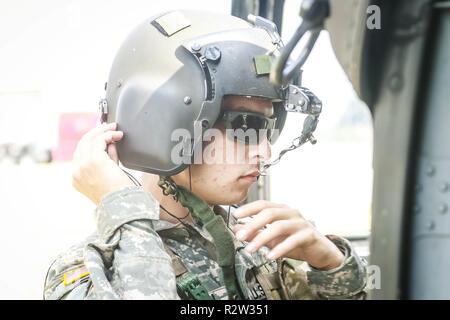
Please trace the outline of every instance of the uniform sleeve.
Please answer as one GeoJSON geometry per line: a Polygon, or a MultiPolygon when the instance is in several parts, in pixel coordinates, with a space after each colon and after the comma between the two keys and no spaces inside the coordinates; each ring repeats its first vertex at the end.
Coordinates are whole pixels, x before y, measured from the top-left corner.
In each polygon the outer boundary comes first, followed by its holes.
{"type": "MultiPolygon", "coordinates": [[[[96,209],[96,221],[98,237],[84,246],[83,259],[83,265],[89,274],[89,279],[69,284],[60,283],[54,290],[45,290],[48,299],[178,299],[176,288],[175,276],[169,255],[166,253],[161,239],[154,229],[153,222],[159,219],[159,205],[150,193],[144,191],[142,187],[127,187],[104,197],[96,209]]],[[[73,269],[72,264],[66,264],[71,266],[67,268],[59,266],[59,272],[54,272],[55,276],[49,278],[46,283],[55,283],[56,273],[63,282],[62,273],[68,269],[73,269]]],[[[61,265],[57,260],[56,265],[61,265]]]]}
{"type": "Polygon", "coordinates": [[[365,299],[366,295],[366,268],[365,263],[361,260],[352,247],[348,240],[337,236],[329,235],[328,237],[341,251],[345,257],[343,263],[338,267],[334,269],[325,271],[316,269],[309,265],[303,262],[293,261],[290,259],[281,261],[280,268],[280,275],[284,293],[289,299],[365,299]]]}

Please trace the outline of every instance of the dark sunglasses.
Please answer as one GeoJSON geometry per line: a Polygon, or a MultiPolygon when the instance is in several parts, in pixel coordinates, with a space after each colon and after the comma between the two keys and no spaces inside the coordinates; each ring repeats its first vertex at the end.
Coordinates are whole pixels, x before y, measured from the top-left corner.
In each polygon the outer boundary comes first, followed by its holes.
{"type": "Polygon", "coordinates": [[[219,119],[221,120],[225,127],[226,131],[230,138],[248,144],[260,144],[260,130],[265,130],[265,134],[268,141],[271,143],[275,132],[276,122],[277,118],[268,118],[258,113],[239,111],[224,111],[219,119]]]}

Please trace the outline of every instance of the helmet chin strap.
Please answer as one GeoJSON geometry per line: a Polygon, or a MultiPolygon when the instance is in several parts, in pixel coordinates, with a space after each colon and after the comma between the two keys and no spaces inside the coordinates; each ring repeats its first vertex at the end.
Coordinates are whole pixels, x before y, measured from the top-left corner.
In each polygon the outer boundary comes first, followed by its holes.
{"type": "Polygon", "coordinates": [[[207,203],[182,186],[178,186],[170,177],[166,177],[160,176],[158,185],[162,190],[164,195],[170,195],[188,209],[195,221],[201,223],[209,233],[213,239],[217,253],[217,262],[222,270],[223,278],[229,299],[237,300],[241,298],[242,294],[239,289],[238,283],[235,272],[235,254],[233,237],[228,230],[225,222],[221,216],[216,214],[208,205],[207,203]]]}
{"type": "Polygon", "coordinates": [[[303,123],[303,127],[300,135],[293,139],[290,146],[282,150],[274,161],[263,164],[259,170],[260,176],[266,176],[270,167],[280,162],[281,159],[286,153],[296,149],[308,142],[314,145],[317,141],[313,134],[317,127],[319,121],[319,117],[322,111],[322,103],[315,94],[305,87],[298,87],[290,84],[287,88],[287,100],[284,107],[287,112],[295,112],[307,115],[303,123]]]}
{"type": "Polygon", "coordinates": [[[268,175],[268,169],[272,166],[279,163],[281,159],[287,152],[292,151],[298,148],[307,142],[311,142],[311,144],[315,144],[317,142],[313,134],[318,122],[318,116],[314,116],[310,115],[305,120],[303,128],[301,135],[295,138],[292,142],[290,146],[282,150],[274,161],[264,164],[263,164],[261,169],[259,169],[260,176],[264,176],[268,175]]]}

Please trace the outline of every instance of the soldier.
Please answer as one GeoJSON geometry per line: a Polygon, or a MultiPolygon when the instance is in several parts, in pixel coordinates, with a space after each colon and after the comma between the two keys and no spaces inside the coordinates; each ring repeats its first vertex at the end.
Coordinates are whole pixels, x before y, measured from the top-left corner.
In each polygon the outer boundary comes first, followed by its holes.
{"type": "Polygon", "coordinates": [[[301,88],[292,85],[276,87],[269,82],[270,60],[278,54],[282,44],[278,34],[269,28],[253,26],[238,18],[226,15],[187,11],[173,11],[145,21],[132,32],[120,49],[114,61],[107,86],[106,99],[101,102],[103,117],[107,122],[87,133],[79,142],[74,157],[73,186],[97,205],[95,212],[97,233],[60,255],[50,267],[45,283],[44,298],[49,299],[358,299],[365,297],[365,267],[347,240],[336,236],[324,236],[294,208],[267,201],[256,201],[235,209],[232,205],[244,201],[250,187],[261,173],[261,166],[271,157],[270,144],[274,143],[284,124],[290,94],[297,94],[301,88]],[[118,159],[126,167],[146,172],[142,185],[118,166],[118,159]],[[203,157],[199,164],[195,160],[198,149],[203,157]],[[253,130],[259,134],[255,138],[247,134],[253,130]],[[173,134],[180,129],[185,131],[179,136],[173,134]],[[198,126],[202,129],[200,136],[195,134],[198,126]]]}

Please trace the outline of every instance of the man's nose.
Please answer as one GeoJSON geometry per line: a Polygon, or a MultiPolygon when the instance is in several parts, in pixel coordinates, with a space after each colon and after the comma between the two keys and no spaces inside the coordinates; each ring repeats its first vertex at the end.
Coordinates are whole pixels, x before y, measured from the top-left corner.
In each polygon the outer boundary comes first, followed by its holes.
{"type": "Polygon", "coordinates": [[[259,159],[259,161],[266,161],[270,159],[271,155],[271,147],[267,138],[266,136],[265,138],[261,139],[259,143],[257,144],[249,145],[249,158],[252,159],[259,159]]]}

